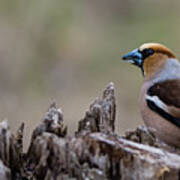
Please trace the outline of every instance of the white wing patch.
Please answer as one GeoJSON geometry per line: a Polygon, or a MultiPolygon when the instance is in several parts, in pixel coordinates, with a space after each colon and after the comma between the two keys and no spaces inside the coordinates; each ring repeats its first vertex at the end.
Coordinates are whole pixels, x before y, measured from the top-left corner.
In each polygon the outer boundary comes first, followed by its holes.
{"type": "Polygon", "coordinates": [[[157,97],[159,96],[152,96],[146,95],[146,100],[149,100],[155,103],[156,105],[157,106],[162,109],[165,110],[167,109],[167,106],[157,97]]]}

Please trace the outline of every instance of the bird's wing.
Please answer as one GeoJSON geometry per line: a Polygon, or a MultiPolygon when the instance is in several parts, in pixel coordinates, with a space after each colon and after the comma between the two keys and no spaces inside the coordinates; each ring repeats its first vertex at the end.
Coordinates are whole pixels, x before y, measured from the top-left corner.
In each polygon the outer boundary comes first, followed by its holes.
{"type": "Polygon", "coordinates": [[[176,80],[167,80],[162,82],[156,83],[148,89],[146,97],[147,104],[149,108],[157,113],[161,116],[163,117],[180,128],[180,79],[176,80]]]}

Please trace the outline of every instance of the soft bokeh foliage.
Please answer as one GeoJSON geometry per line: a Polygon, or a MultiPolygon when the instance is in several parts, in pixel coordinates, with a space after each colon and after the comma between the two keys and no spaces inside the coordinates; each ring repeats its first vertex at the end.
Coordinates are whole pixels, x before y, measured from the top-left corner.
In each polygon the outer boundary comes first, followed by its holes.
{"type": "Polygon", "coordinates": [[[167,0],[160,1],[152,0],[147,1],[141,0],[84,0],[33,0],[29,1],[25,0],[8,0],[4,1],[0,0],[0,95],[1,99],[0,104],[0,119],[7,118],[15,131],[22,121],[26,123],[25,132],[27,139],[32,130],[39,121],[50,103],[55,99],[62,108],[64,112],[65,120],[69,127],[70,133],[74,131],[78,121],[83,116],[85,111],[96,96],[100,95],[100,91],[111,81],[115,82],[117,101],[118,105],[117,109],[118,113],[117,130],[121,133],[127,129],[133,128],[142,123],[139,112],[138,105],[138,93],[143,79],[139,70],[135,67],[129,65],[121,61],[121,56],[130,50],[137,47],[144,42],[152,41],[162,43],[173,49],[178,56],[180,53],[180,1],[176,0],[169,1],[167,0]]]}

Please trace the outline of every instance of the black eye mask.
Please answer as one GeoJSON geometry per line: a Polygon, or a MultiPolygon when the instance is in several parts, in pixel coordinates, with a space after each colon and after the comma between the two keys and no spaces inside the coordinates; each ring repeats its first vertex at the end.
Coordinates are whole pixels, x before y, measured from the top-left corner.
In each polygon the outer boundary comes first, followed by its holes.
{"type": "Polygon", "coordinates": [[[142,55],[144,61],[147,57],[148,57],[154,54],[154,50],[152,49],[145,49],[142,51],[140,51],[142,55]]]}

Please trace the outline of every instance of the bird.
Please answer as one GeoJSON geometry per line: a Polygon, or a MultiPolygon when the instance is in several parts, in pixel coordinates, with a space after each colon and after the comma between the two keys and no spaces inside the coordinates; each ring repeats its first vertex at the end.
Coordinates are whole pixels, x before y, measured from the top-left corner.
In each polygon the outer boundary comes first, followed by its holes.
{"type": "Polygon", "coordinates": [[[133,50],[122,57],[123,60],[130,63],[135,65],[140,68],[144,79],[140,92],[139,97],[139,102],[140,112],[143,120],[146,126],[155,130],[155,134],[158,139],[167,144],[174,147],[180,148],[180,65],[179,61],[173,51],[168,48],[164,45],[159,43],[143,43],[140,47],[133,50]]]}

